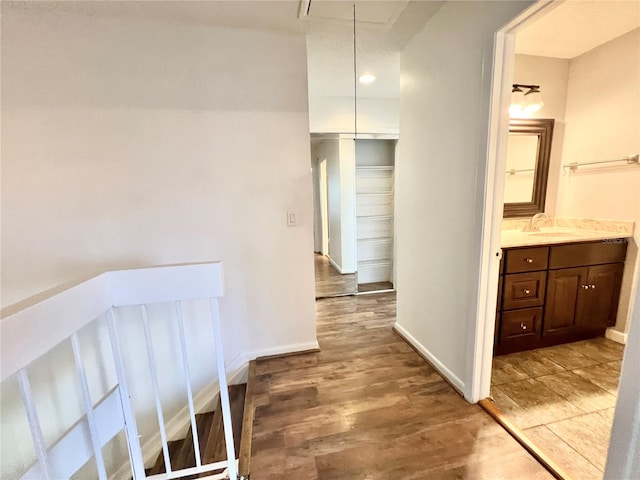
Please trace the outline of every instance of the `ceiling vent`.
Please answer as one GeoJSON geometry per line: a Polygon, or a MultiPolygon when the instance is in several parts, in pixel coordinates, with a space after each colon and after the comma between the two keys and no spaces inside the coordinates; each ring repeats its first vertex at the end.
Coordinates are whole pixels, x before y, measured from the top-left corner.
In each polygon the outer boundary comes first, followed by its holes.
{"type": "Polygon", "coordinates": [[[409,0],[374,1],[369,0],[347,1],[323,0],[300,0],[298,18],[306,20],[336,24],[351,24],[353,20],[353,8],[354,2],[357,10],[357,23],[381,28],[388,30],[392,28],[408,4],[409,0]]]}

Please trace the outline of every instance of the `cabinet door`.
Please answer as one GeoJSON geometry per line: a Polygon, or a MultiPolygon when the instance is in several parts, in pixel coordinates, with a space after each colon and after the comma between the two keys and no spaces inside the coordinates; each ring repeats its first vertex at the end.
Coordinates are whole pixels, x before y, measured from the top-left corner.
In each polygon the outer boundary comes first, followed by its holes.
{"type": "Polygon", "coordinates": [[[584,306],[588,273],[588,268],[573,268],[549,271],[547,282],[543,335],[566,334],[576,331],[579,327],[578,319],[582,304],[584,306]]]}
{"type": "Polygon", "coordinates": [[[620,263],[595,266],[589,267],[586,284],[588,288],[585,296],[587,300],[585,307],[579,313],[579,320],[581,328],[590,329],[600,329],[615,325],[620,292],[621,281],[624,265],[620,263]]]}

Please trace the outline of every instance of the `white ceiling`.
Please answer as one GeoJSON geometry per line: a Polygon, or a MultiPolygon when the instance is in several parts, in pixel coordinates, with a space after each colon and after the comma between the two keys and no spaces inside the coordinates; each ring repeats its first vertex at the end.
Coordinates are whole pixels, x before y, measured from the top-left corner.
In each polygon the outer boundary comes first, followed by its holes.
{"type": "MultiPolygon", "coordinates": [[[[120,18],[127,21],[146,20],[206,26],[222,26],[283,31],[307,35],[309,84],[309,93],[313,96],[351,96],[353,92],[353,0],[310,0],[308,16],[299,16],[301,0],[214,0],[126,1],[96,1],[2,2],[2,8],[59,10],[98,17],[120,18]]],[[[445,1],[399,0],[356,0],[358,75],[369,71],[378,77],[372,85],[359,85],[358,95],[362,97],[398,98],[399,94],[400,51],[407,43],[441,7],[445,1]]],[[[517,33],[517,53],[564,58],[572,58],[633,29],[640,25],[640,0],[571,0],[559,3],[551,12],[517,33]]],[[[302,6],[307,5],[309,0],[302,0],[302,6]]]]}
{"type": "Polygon", "coordinates": [[[571,0],[564,2],[558,2],[558,6],[535,22],[522,28],[516,34],[516,53],[523,54],[570,59],[583,54],[640,26],[640,0],[571,0]]]}

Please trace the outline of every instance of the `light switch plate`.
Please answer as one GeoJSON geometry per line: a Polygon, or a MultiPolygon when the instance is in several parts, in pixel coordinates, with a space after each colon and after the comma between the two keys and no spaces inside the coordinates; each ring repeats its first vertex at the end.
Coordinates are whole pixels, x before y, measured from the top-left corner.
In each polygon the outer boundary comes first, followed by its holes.
{"type": "Polygon", "coordinates": [[[297,220],[297,216],[296,212],[287,210],[287,226],[296,226],[298,225],[297,220]]]}

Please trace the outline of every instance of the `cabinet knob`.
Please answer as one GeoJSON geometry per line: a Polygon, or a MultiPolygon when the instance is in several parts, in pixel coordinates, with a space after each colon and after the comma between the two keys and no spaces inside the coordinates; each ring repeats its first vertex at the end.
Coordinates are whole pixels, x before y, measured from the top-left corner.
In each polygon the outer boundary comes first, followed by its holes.
{"type": "Polygon", "coordinates": [[[533,263],[533,259],[531,258],[525,258],[525,262],[528,263],[533,263]]]}
{"type": "Polygon", "coordinates": [[[595,289],[596,287],[596,285],[595,284],[591,284],[590,287],[591,289],[595,289]]]}
{"type": "Polygon", "coordinates": [[[525,289],[522,290],[522,292],[526,295],[530,293],[530,290],[525,288],[525,289]]]}
{"type": "Polygon", "coordinates": [[[588,290],[590,287],[590,285],[583,285],[580,287],[586,290],[588,290]]]}
{"type": "Polygon", "coordinates": [[[521,330],[526,331],[527,329],[527,325],[522,322],[521,322],[520,326],[521,330]]]}

